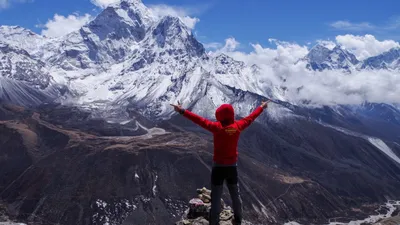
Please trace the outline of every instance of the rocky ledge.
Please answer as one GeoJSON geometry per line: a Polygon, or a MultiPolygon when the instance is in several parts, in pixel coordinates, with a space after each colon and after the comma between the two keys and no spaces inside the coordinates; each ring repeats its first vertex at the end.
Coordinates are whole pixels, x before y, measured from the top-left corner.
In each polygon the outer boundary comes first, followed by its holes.
{"type": "MultiPolygon", "coordinates": [[[[211,207],[211,191],[204,187],[201,189],[197,189],[198,196],[190,200],[188,204],[188,208],[180,221],[177,222],[176,225],[209,225],[209,214],[211,207]]],[[[220,225],[235,225],[234,216],[233,211],[231,207],[225,204],[222,198],[221,200],[220,225]]],[[[250,225],[251,223],[245,221],[241,223],[243,224],[250,225]]]]}

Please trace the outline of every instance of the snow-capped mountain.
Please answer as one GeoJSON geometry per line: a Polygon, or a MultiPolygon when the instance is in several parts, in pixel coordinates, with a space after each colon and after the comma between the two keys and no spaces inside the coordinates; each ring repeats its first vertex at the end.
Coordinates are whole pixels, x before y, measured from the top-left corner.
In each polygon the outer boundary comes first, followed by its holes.
{"type": "Polygon", "coordinates": [[[393,48],[388,51],[376,56],[371,57],[361,61],[356,58],[356,56],[349,51],[340,46],[335,46],[332,50],[322,45],[318,44],[309,51],[308,55],[302,60],[307,62],[306,67],[310,70],[318,71],[329,70],[340,70],[350,72],[356,70],[361,70],[368,69],[377,70],[381,69],[388,70],[396,70],[400,69],[400,48],[393,48]]]}
{"type": "Polygon", "coordinates": [[[69,34],[56,42],[56,52],[48,58],[50,64],[57,66],[66,71],[73,71],[90,68],[103,67],[107,67],[113,64],[121,62],[137,52],[138,43],[146,37],[146,34],[152,23],[150,11],[139,1],[123,1],[120,5],[107,8],[102,12],[92,21],[77,31],[69,34]]]}
{"type": "Polygon", "coordinates": [[[364,69],[400,69],[400,48],[394,48],[377,56],[371,57],[365,60],[362,64],[361,68],[364,69]]]}
{"type": "Polygon", "coordinates": [[[349,71],[355,69],[359,62],[355,56],[355,55],[346,50],[339,46],[336,46],[331,50],[326,47],[322,45],[317,45],[312,48],[304,60],[307,62],[307,67],[308,69],[321,71],[326,69],[330,70],[334,70],[336,69],[349,71]]]}
{"type": "MultiPolygon", "coordinates": [[[[28,74],[17,72],[18,76],[9,77],[40,90],[48,86],[52,76],[56,83],[68,86],[77,103],[88,105],[119,103],[118,105],[134,104],[146,106],[146,113],[160,115],[164,113],[167,103],[185,98],[195,103],[209,91],[214,89],[213,85],[219,89],[226,89],[224,85],[235,87],[245,90],[262,93],[255,80],[251,78],[254,70],[247,66],[224,55],[211,59],[205,52],[203,45],[196,40],[189,29],[182,22],[179,18],[167,16],[162,18],[156,16],[139,0],[128,0],[108,7],[92,21],[77,31],[60,38],[49,38],[38,35],[28,30],[18,27],[1,27],[0,36],[10,49],[20,49],[21,53],[19,57],[33,71],[28,74]],[[40,78],[44,83],[37,87],[40,78]]],[[[3,71],[10,70],[11,66],[21,64],[3,57],[3,71]]],[[[4,71],[1,75],[6,76],[4,71]]],[[[227,99],[226,95],[221,98],[227,99]]]]}
{"type": "MultiPolygon", "coordinates": [[[[108,7],[92,21],[77,31],[56,39],[48,39],[38,35],[34,35],[35,40],[41,40],[36,49],[30,47],[29,52],[35,52],[36,60],[46,62],[45,66],[56,82],[68,86],[74,98],[74,102],[87,106],[96,106],[123,105],[134,104],[142,110],[145,115],[166,117],[171,112],[167,109],[169,103],[182,99],[186,99],[186,103],[195,108],[194,102],[206,113],[217,105],[225,101],[229,101],[231,95],[237,90],[265,96],[277,97],[281,98],[280,94],[268,85],[261,86],[256,75],[259,71],[257,66],[248,66],[225,55],[213,57],[207,54],[202,44],[197,41],[188,27],[179,18],[168,16],[159,19],[139,0],[129,0],[108,7]]],[[[17,37],[22,41],[26,35],[26,42],[30,42],[31,32],[14,28],[2,28],[12,34],[2,35],[10,45],[15,43],[7,37],[17,37]]]]}
{"type": "Polygon", "coordinates": [[[42,45],[49,40],[48,38],[44,37],[33,32],[27,29],[23,28],[19,26],[0,26],[0,42],[2,42],[23,50],[27,51],[30,55],[35,55],[39,50],[42,45]]]}
{"type": "MultiPolygon", "coordinates": [[[[108,7],[90,22],[79,30],[58,38],[48,38],[19,27],[0,27],[0,39],[10,48],[23,52],[19,58],[34,72],[17,74],[11,77],[7,75],[9,82],[17,81],[27,87],[36,89],[24,93],[27,95],[32,92],[40,92],[50,84],[60,85],[68,88],[68,96],[74,104],[91,108],[114,108],[121,110],[129,105],[134,105],[145,115],[164,118],[170,116],[169,103],[185,99],[185,106],[198,108],[205,115],[213,115],[212,109],[217,105],[226,102],[238,103],[244,115],[251,108],[248,103],[231,97],[240,94],[271,98],[287,101],[284,89],[260,78],[261,69],[256,65],[248,65],[223,54],[215,55],[207,54],[202,44],[197,41],[188,27],[177,17],[166,16],[161,18],[154,14],[140,0],[126,0],[108,7]],[[45,81],[43,85],[38,85],[37,80],[45,81]]],[[[350,52],[339,46],[329,49],[321,45],[316,45],[303,60],[311,70],[343,70],[349,72],[360,67],[361,62],[350,52]]],[[[8,60],[4,59],[4,71],[12,65],[16,68],[17,62],[8,60]]],[[[60,93],[66,91],[61,88],[60,93]]],[[[5,72],[1,76],[6,77],[5,72]]]]}
{"type": "Polygon", "coordinates": [[[138,70],[147,63],[153,63],[157,57],[162,57],[159,52],[170,55],[193,56],[200,56],[205,53],[203,46],[195,40],[191,33],[178,18],[166,17],[160,20],[151,13],[139,0],[122,1],[120,4],[108,7],[93,20],[78,31],[69,34],[59,40],[55,40],[46,44],[56,46],[57,52],[47,58],[50,64],[66,71],[72,71],[89,69],[94,68],[100,70],[109,66],[127,61],[134,61],[130,69],[134,70],[138,70]]]}

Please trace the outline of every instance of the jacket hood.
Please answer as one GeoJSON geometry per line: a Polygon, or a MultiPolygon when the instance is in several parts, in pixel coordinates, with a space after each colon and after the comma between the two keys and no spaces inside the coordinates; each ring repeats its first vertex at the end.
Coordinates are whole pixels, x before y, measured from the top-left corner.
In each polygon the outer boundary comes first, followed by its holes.
{"type": "Polygon", "coordinates": [[[232,106],[233,105],[227,104],[223,104],[217,109],[215,115],[216,115],[216,119],[220,122],[225,125],[228,125],[234,123],[234,110],[232,106]]]}

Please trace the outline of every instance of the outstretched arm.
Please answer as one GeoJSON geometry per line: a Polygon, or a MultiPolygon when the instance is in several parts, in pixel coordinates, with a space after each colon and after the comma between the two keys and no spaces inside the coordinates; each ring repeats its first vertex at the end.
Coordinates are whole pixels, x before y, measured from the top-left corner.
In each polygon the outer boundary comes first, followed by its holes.
{"type": "Polygon", "coordinates": [[[194,113],[184,109],[181,105],[179,101],[177,106],[172,104],[170,105],[173,106],[176,112],[177,112],[189,119],[193,122],[207,130],[211,132],[215,132],[218,128],[218,123],[210,121],[194,113]]]}
{"type": "Polygon", "coordinates": [[[268,108],[268,103],[272,101],[270,100],[266,101],[268,102],[262,102],[262,104],[258,107],[248,116],[238,121],[237,124],[240,131],[242,131],[244,130],[251,125],[254,121],[264,110],[264,109],[268,108]]]}

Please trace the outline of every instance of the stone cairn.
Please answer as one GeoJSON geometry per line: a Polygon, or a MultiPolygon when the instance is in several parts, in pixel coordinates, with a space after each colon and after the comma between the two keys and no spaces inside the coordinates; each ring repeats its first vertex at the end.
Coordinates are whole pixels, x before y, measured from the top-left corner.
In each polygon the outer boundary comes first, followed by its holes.
{"type": "MultiPolygon", "coordinates": [[[[197,189],[197,198],[194,198],[189,201],[189,207],[186,211],[181,221],[177,222],[176,225],[209,225],[209,214],[211,207],[211,191],[204,187],[201,189],[197,189]]],[[[231,207],[227,206],[221,198],[220,225],[234,225],[234,216],[233,211],[231,207]]]]}

